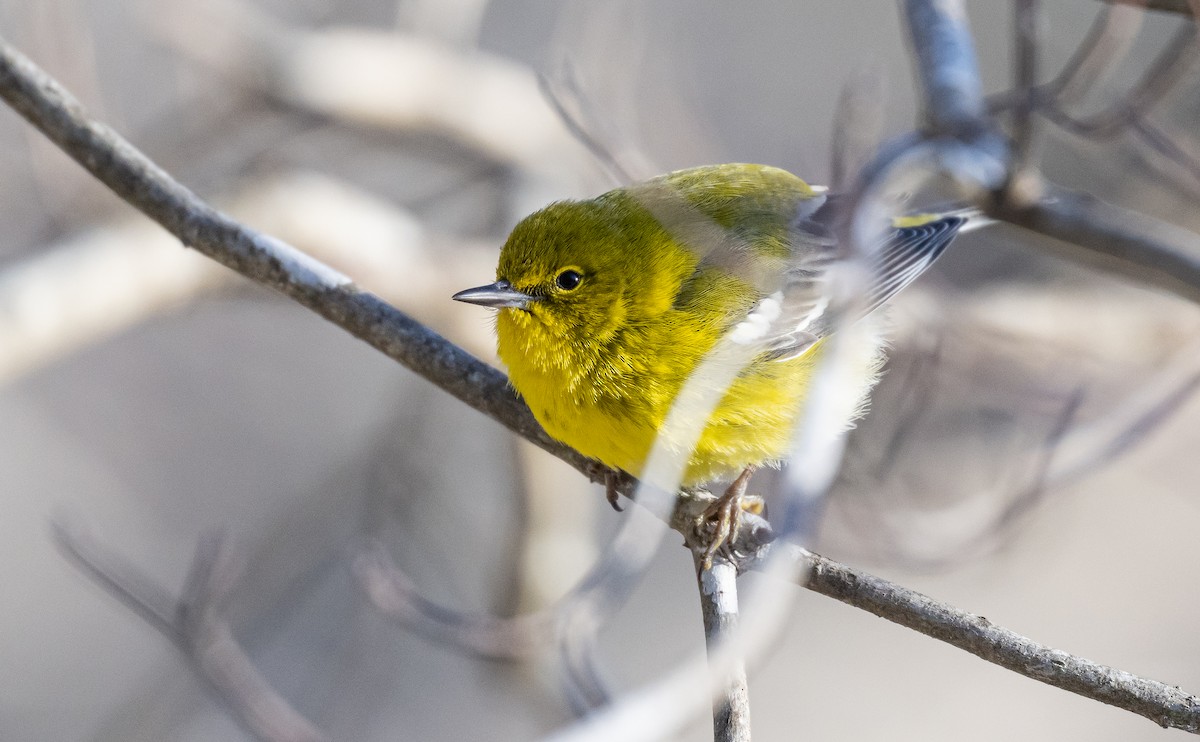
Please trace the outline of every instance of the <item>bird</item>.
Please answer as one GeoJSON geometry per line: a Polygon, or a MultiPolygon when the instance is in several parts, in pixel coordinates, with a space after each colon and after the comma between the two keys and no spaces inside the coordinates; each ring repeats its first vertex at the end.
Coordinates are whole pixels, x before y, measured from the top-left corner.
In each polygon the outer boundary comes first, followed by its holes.
{"type": "MultiPolygon", "coordinates": [[[[829,276],[842,254],[837,240],[847,198],[770,165],[731,163],[680,170],[612,190],[591,199],[555,202],[524,218],[513,229],[500,251],[495,282],[454,293],[454,300],[496,309],[497,350],[512,384],[548,435],[611,469],[640,476],[674,401],[689,377],[722,338],[743,335],[755,342],[751,356],[720,398],[692,450],[676,452],[686,458],[681,487],[733,480],[704,516],[712,525],[705,564],[725,542],[735,540],[741,511],[757,509],[760,500],[746,496],[749,477],[760,467],[778,465],[787,455],[793,429],[826,338],[840,325],[829,299],[829,276]]],[[[962,213],[909,215],[886,225],[865,295],[852,321],[863,320],[928,269],[969,218],[962,213]]],[[[848,380],[847,428],[861,415],[883,363],[882,334],[848,380]]],[[[608,479],[608,501],[618,508],[612,480],[608,479]]]]}

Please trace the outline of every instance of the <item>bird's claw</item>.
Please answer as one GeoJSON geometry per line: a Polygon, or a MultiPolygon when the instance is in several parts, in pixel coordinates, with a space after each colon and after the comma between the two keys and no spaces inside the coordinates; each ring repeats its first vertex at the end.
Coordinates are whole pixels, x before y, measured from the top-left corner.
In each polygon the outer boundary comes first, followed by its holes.
{"type": "Polygon", "coordinates": [[[585,474],[592,482],[603,481],[605,485],[605,494],[607,502],[618,512],[623,512],[623,508],[619,503],[620,494],[617,488],[625,482],[628,476],[625,472],[605,466],[599,462],[593,461],[588,464],[585,474]]]}
{"type": "Polygon", "coordinates": [[[617,489],[617,485],[620,479],[620,474],[610,470],[605,476],[606,499],[613,509],[618,512],[623,512],[623,508],[619,503],[619,493],[617,489]]]}
{"type": "Polygon", "coordinates": [[[716,499],[702,514],[698,522],[699,530],[707,541],[702,562],[704,569],[710,569],[714,557],[722,548],[737,542],[740,534],[742,522],[742,512],[750,512],[760,516],[765,510],[765,502],[760,496],[746,494],[746,489],[753,470],[747,469],[740,474],[721,496],[716,499]]]}

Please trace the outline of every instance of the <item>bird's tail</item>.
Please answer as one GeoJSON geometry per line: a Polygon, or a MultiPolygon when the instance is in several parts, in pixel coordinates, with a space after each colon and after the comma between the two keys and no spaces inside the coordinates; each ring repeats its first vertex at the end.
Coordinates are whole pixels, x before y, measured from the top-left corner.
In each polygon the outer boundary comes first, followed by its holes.
{"type": "Polygon", "coordinates": [[[951,217],[961,217],[965,221],[958,230],[959,234],[978,229],[992,224],[997,221],[985,215],[981,209],[971,206],[959,206],[947,205],[947,207],[897,217],[893,219],[893,226],[898,229],[905,228],[920,227],[933,222],[951,217]]]}

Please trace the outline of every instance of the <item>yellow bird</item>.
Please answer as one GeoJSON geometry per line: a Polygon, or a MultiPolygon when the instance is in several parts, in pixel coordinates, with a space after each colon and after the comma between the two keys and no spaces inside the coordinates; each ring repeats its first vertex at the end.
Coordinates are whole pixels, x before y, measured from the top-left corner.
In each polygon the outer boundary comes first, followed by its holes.
{"type": "MultiPolygon", "coordinates": [[[[498,352],[514,386],[549,435],[605,465],[639,476],[670,408],[686,379],[721,337],[741,326],[771,327],[766,345],[726,390],[688,458],[682,486],[736,478],[710,514],[720,521],[709,556],[735,525],[750,472],[785,458],[794,424],[824,338],[832,329],[823,290],[829,267],[838,256],[834,232],[837,198],[783,170],[763,165],[725,164],[678,171],[586,200],[554,203],[522,220],[501,250],[495,283],[458,292],[453,299],[497,309],[498,352]]],[[[872,311],[920,275],[955,237],[966,218],[955,215],[911,218],[895,224],[880,250],[864,313],[872,311]]],[[[860,415],[883,358],[876,348],[852,381],[857,398],[850,408],[860,415]]]]}

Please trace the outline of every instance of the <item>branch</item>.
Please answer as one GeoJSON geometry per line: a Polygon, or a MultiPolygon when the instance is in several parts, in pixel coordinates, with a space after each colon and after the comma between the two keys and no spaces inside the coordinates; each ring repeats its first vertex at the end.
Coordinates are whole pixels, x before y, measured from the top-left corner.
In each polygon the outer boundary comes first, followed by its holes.
{"type": "MultiPolygon", "coordinates": [[[[545,173],[574,173],[587,164],[581,150],[539,92],[537,80],[525,65],[476,49],[464,55],[460,46],[426,36],[360,27],[327,26],[319,30],[298,28],[246,0],[211,0],[203,3],[145,4],[144,20],[164,42],[207,69],[290,106],[366,126],[394,130],[422,130],[440,133],[498,163],[515,164],[545,173]],[[420,75],[403,74],[408,70],[420,70],[420,75]]],[[[449,5],[461,5],[479,0],[456,0],[437,4],[445,20],[449,5]]]]}
{"type": "Polygon", "coordinates": [[[1009,175],[1008,189],[1021,188],[1026,179],[1037,179],[1033,165],[1034,157],[1037,147],[1037,131],[1034,125],[1033,115],[1036,104],[1036,88],[1039,70],[1039,0],[1018,0],[1014,4],[1014,87],[1021,97],[1013,112],[1012,132],[1013,144],[1012,150],[1013,158],[1009,175]]]}
{"type": "Polygon", "coordinates": [[[974,134],[984,127],[986,108],[979,77],[973,42],[967,23],[966,12],[961,0],[904,0],[904,10],[911,42],[910,46],[917,60],[918,78],[922,82],[925,98],[925,116],[929,126],[934,132],[961,135],[974,134]]]}
{"type": "Polygon", "coordinates": [[[561,667],[565,696],[579,716],[609,702],[610,694],[594,657],[596,621],[575,621],[560,629],[555,626],[559,613],[541,612],[509,617],[465,613],[437,604],[422,595],[415,584],[393,561],[380,544],[359,555],[353,566],[356,578],[377,610],[397,623],[465,652],[490,660],[528,660],[543,651],[554,651],[561,667]]]}
{"type": "Polygon", "coordinates": [[[590,461],[544,434],[528,409],[509,387],[506,377],[369,292],[361,291],[346,277],[276,239],[241,225],[197,197],[105,125],[88,118],[81,105],[60,85],[0,37],[0,97],[108,187],[190,247],[260,284],[276,289],[339,326],[510,429],[582,471],[589,471],[590,461]]]}
{"type": "MultiPolygon", "coordinates": [[[[909,32],[918,58],[918,73],[925,89],[927,114],[935,133],[952,135],[960,146],[952,147],[942,140],[901,140],[867,169],[864,181],[879,180],[886,171],[902,163],[905,158],[933,160],[941,171],[954,176],[959,183],[991,190],[996,201],[988,205],[989,215],[1061,240],[1055,246],[1069,258],[1170,291],[1194,302],[1200,302],[1200,236],[1136,213],[1102,203],[1092,197],[1039,184],[1041,199],[1030,189],[999,190],[987,169],[1003,147],[990,135],[963,4],[960,0],[905,0],[909,32]]],[[[1169,48],[1174,54],[1161,53],[1152,69],[1172,82],[1194,58],[1196,30],[1190,23],[1176,33],[1169,48]]],[[[1131,95],[1130,105],[1152,103],[1165,92],[1160,83],[1147,74],[1131,95]]]]}
{"type": "Polygon", "coordinates": [[[1167,290],[1183,298],[1200,303],[1200,235],[1129,210],[1107,204],[1088,195],[1048,187],[1048,194],[1040,201],[1029,205],[999,204],[988,211],[992,216],[1056,239],[1055,243],[1048,243],[1045,248],[1070,260],[1083,263],[1118,276],[1167,290]]]}
{"type": "Polygon", "coordinates": [[[990,662],[1041,682],[1138,714],[1162,726],[1200,734],[1200,699],[1178,688],[1090,661],[1044,645],[991,623],[987,618],[971,614],[885,580],[797,548],[798,557],[808,561],[810,568],[805,586],[813,590],[955,646],[990,662]]]}
{"type": "MultiPolygon", "coordinates": [[[[730,639],[738,629],[737,568],[722,558],[713,559],[710,568],[704,568],[705,557],[702,550],[694,550],[693,555],[696,569],[707,647],[711,650],[730,639]]],[[[743,662],[737,662],[726,677],[713,681],[719,684],[720,692],[713,700],[714,742],[749,742],[751,738],[750,715],[746,669],[743,662]]]]}
{"type": "Polygon", "coordinates": [[[1128,5],[1155,11],[1174,13],[1189,16],[1194,16],[1192,0],[1101,0],[1107,3],[1117,5],[1128,5]]]}
{"type": "Polygon", "coordinates": [[[1107,6],[1098,13],[1086,34],[1056,77],[1045,86],[1046,94],[1054,97],[1061,104],[1074,104],[1087,94],[1098,81],[1116,64],[1126,56],[1142,25],[1144,15],[1128,6],[1117,5],[1116,7],[1107,6]]]}
{"type": "Polygon", "coordinates": [[[1143,117],[1168,94],[1193,65],[1200,53],[1200,46],[1196,45],[1197,27],[1194,23],[1183,23],[1136,83],[1112,105],[1101,111],[1082,118],[1076,118],[1067,113],[1053,99],[1039,111],[1073,133],[1082,137],[1103,138],[1116,136],[1132,123],[1143,117]]]}
{"type": "MultiPolygon", "coordinates": [[[[188,246],[254,281],[277,290],[349,332],[477,410],[499,422],[596,481],[609,471],[547,435],[508,383],[508,378],[373,294],[359,289],[350,279],[283,242],[242,225],[203,201],[107,126],[89,118],[80,103],[56,81],[0,37],[0,97],[110,189],[188,246]]],[[[671,517],[670,526],[687,535],[710,495],[683,493],[671,517]]],[[[744,542],[735,546],[748,554],[771,537],[761,529],[745,529],[744,542]]],[[[628,496],[636,489],[637,481],[614,472],[618,491],[628,496]]]]}
{"type": "Polygon", "coordinates": [[[354,572],[358,582],[373,604],[382,614],[433,639],[485,658],[513,660],[527,658],[546,645],[548,635],[553,633],[553,627],[538,614],[509,618],[461,613],[440,605],[424,597],[409,577],[395,565],[381,545],[375,545],[355,559],[354,572]]]}
{"type": "Polygon", "coordinates": [[[228,552],[219,536],[201,540],[181,598],[177,601],[166,591],[102,545],[85,528],[58,522],[54,524],[54,535],[59,545],[81,569],[171,641],[189,661],[193,669],[233,711],[237,720],[254,735],[270,742],[321,742],[326,737],[276,692],[260,674],[236,640],[221,611],[234,584],[228,552]]]}

